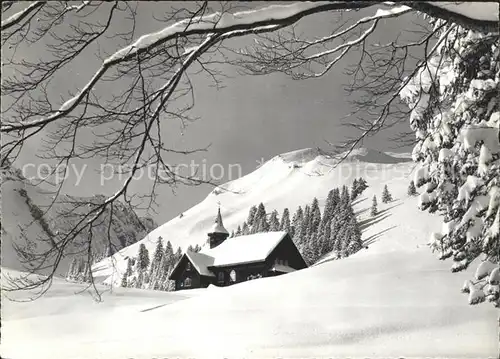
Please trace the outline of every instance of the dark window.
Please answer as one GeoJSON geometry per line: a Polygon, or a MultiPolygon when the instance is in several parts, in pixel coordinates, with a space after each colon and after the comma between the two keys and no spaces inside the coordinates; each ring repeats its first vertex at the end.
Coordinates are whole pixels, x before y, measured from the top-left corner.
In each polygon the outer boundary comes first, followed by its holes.
{"type": "Polygon", "coordinates": [[[184,281],[185,287],[191,287],[192,282],[190,277],[187,277],[184,281]]]}
{"type": "Polygon", "coordinates": [[[219,272],[218,275],[218,281],[219,283],[224,282],[224,272],[219,272]]]}
{"type": "Polygon", "coordinates": [[[186,271],[190,271],[191,269],[191,264],[189,261],[186,266],[186,271]]]}

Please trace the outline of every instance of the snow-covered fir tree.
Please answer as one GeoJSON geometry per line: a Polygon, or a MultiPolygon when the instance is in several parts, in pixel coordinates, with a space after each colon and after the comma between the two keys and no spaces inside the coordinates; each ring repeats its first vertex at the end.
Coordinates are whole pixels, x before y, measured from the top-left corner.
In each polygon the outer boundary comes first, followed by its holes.
{"type": "Polygon", "coordinates": [[[416,196],[417,194],[417,192],[414,181],[412,179],[409,184],[407,192],[409,196],[416,196]]]}
{"type": "Polygon", "coordinates": [[[355,199],[358,195],[358,180],[355,178],[352,185],[351,193],[352,199],[355,199]]]}
{"type": "Polygon", "coordinates": [[[270,229],[270,225],[268,220],[267,219],[266,215],[264,215],[258,220],[258,224],[256,221],[254,221],[255,233],[269,232],[270,229]]]}
{"type": "Polygon", "coordinates": [[[267,222],[266,215],[266,210],[264,204],[261,202],[258,206],[255,212],[252,222],[251,226],[250,233],[257,233],[259,232],[259,228],[264,228],[268,227],[268,223],[263,223],[262,219],[267,222]]]}
{"type": "Polygon", "coordinates": [[[361,177],[358,180],[358,184],[357,189],[358,195],[363,193],[368,187],[368,185],[365,179],[361,177]]]}
{"type": "Polygon", "coordinates": [[[256,215],[257,210],[257,206],[254,205],[249,209],[249,213],[246,222],[247,226],[250,228],[252,227],[255,215],[256,215]]]}
{"type": "Polygon", "coordinates": [[[157,281],[159,276],[162,269],[161,266],[164,253],[164,250],[162,238],[163,237],[159,236],[157,242],[149,270],[149,288],[154,289],[157,285],[157,281]]]}
{"type": "Polygon", "coordinates": [[[296,211],[292,219],[292,230],[294,234],[293,238],[294,244],[299,245],[301,237],[301,232],[303,217],[303,210],[301,206],[299,206],[296,211]]]}
{"type": "MultiPolygon", "coordinates": [[[[418,141],[413,150],[413,159],[422,165],[415,174],[415,182],[418,187],[426,185],[419,198],[419,206],[422,210],[439,211],[443,214],[443,230],[431,235],[431,248],[438,253],[440,259],[452,258],[453,262],[451,269],[455,272],[464,270],[477,259],[478,267],[474,278],[465,283],[463,291],[469,294],[469,304],[476,304],[487,300],[500,307],[499,283],[500,239],[500,149],[499,128],[500,124],[499,99],[500,77],[499,33],[480,33],[452,24],[445,24],[431,57],[407,83],[400,95],[411,108],[410,123],[418,141]]],[[[434,20],[435,26],[441,26],[443,22],[434,20]]]]}
{"type": "Polygon", "coordinates": [[[284,208],[281,218],[280,226],[279,230],[281,231],[285,231],[290,234],[290,235],[293,239],[294,234],[292,230],[292,226],[291,226],[289,209],[288,208],[284,208]]]}
{"type": "Polygon", "coordinates": [[[351,199],[353,200],[357,198],[368,186],[366,180],[365,180],[361,177],[357,179],[354,179],[351,192],[351,199]]]}
{"type": "Polygon", "coordinates": [[[278,218],[278,214],[277,210],[273,210],[269,218],[269,231],[279,231],[280,229],[280,223],[278,218]]]}
{"type": "Polygon", "coordinates": [[[249,228],[247,224],[247,222],[244,222],[242,226],[242,232],[241,230],[242,235],[248,235],[250,232],[249,228]]]}
{"type": "Polygon", "coordinates": [[[139,271],[145,271],[148,267],[150,262],[149,253],[149,252],[146,247],[142,242],[139,247],[138,257],[137,262],[139,271]]]}
{"type": "Polygon", "coordinates": [[[383,190],[382,194],[381,199],[383,203],[388,203],[392,201],[392,195],[390,193],[387,185],[385,185],[383,189],[383,190]]]}
{"type": "Polygon", "coordinates": [[[310,216],[310,220],[309,218],[310,223],[308,224],[309,228],[308,229],[310,233],[316,233],[318,232],[321,220],[321,212],[319,206],[319,202],[318,200],[315,196],[311,204],[310,216]]]}

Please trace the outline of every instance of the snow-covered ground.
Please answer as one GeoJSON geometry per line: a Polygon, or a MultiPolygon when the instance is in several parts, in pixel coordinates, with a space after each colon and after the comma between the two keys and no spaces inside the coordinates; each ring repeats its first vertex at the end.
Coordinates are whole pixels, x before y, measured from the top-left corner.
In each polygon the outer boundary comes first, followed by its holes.
{"type": "MultiPolygon", "coordinates": [[[[417,198],[406,196],[406,190],[413,166],[410,162],[397,163],[374,151],[360,150],[344,166],[361,171],[370,186],[357,201],[355,208],[363,227],[363,238],[369,247],[346,259],[325,262],[310,268],[278,277],[255,280],[230,287],[168,293],[119,288],[105,294],[102,303],[93,302],[87,293],[74,294],[82,286],[57,280],[48,295],[33,303],[2,302],[2,358],[136,358],[324,358],[366,357],[375,358],[403,357],[408,358],[485,358],[498,356],[497,312],[489,303],[471,307],[459,289],[471,273],[452,274],[449,269],[450,263],[438,261],[427,246],[430,233],[440,227],[440,217],[417,211],[417,198]],[[380,196],[384,183],[388,185],[395,199],[392,203],[379,205],[380,215],[372,219],[368,214],[373,194],[380,196]]],[[[352,182],[352,178],[339,176],[340,167],[331,171],[324,166],[325,159],[309,150],[279,156],[251,174],[229,184],[229,188],[242,190],[241,197],[233,193],[211,194],[200,204],[153,232],[154,237],[165,234],[168,239],[187,231],[175,245],[193,236],[202,239],[215,214],[217,201],[221,201],[229,229],[246,218],[248,207],[261,199],[269,209],[287,206],[291,209],[317,195],[321,203],[330,187],[352,182]],[[308,172],[323,169],[328,172],[323,176],[313,176],[308,172]]],[[[125,249],[135,256],[137,248],[125,249]]]]}

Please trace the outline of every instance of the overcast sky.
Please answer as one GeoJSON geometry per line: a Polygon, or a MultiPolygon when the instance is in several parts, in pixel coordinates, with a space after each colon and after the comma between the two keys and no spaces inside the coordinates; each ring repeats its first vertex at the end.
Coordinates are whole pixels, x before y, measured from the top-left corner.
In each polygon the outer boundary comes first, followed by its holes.
{"type": "MultiPolygon", "coordinates": [[[[345,129],[340,126],[342,117],[353,110],[343,91],[343,84],[348,82],[343,66],[334,67],[325,77],[313,80],[295,81],[281,74],[262,77],[236,76],[224,81],[225,88],[218,91],[209,86],[209,81],[201,79],[196,82],[196,107],[194,113],[200,117],[199,121],[191,124],[182,132],[178,124],[170,124],[163,129],[171,147],[182,149],[210,146],[207,152],[187,157],[182,162],[188,164],[192,162],[209,167],[219,163],[226,170],[230,164],[241,166],[244,175],[256,168],[261,159],[268,160],[278,154],[308,147],[329,148],[326,141],[333,142],[340,141],[345,135],[345,129]]],[[[174,192],[168,187],[160,189],[158,214],[153,215],[159,225],[200,202],[213,188],[207,185],[200,187],[178,187],[174,192]]],[[[100,64],[90,53],[87,58],[80,59],[68,70],[68,74],[57,82],[61,97],[66,95],[66,88],[76,88],[86,82],[100,64]]],[[[109,181],[102,185],[97,174],[93,171],[101,165],[95,161],[88,161],[82,184],[67,187],[68,192],[75,195],[111,194],[117,187],[117,182],[109,181]]],[[[410,26],[416,15],[407,15],[400,18],[382,22],[372,41],[389,42],[410,26]]],[[[166,3],[144,3],[139,4],[137,35],[160,29],[162,25],[152,19],[152,13],[160,11],[166,3]]],[[[301,20],[299,29],[311,36],[324,35],[335,25],[330,14],[322,14],[301,20]]],[[[405,129],[400,127],[366,140],[362,145],[379,150],[394,150],[387,140],[397,130],[405,129]]],[[[25,149],[16,165],[44,162],[35,158],[39,144],[32,142],[25,149]]],[[[351,15],[357,17],[375,12],[373,8],[351,15]]],[[[138,180],[132,187],[140,192],[145,185],[138,180]]],[[[33,55],[35,50],[25,49],[22,56],[33,55]]],[[[227,74],[236,75],[234,69],[227,67],[227,74]]],[[[249,38],[240,41],[248,44],[249,38]]]]}

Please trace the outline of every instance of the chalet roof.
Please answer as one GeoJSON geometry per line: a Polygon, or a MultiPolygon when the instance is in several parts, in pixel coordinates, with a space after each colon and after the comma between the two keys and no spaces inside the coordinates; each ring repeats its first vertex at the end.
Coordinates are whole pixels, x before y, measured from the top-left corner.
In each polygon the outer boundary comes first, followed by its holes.
{"type": "MultiPolygon", "coordinates": [[[[278,232],[267,232],[235,237],[227,239],[216,247],[211,249],[207,248],[200,252],[186,251],[185,255],[193,265],[200,275],[213,277],[215,276],[209,268],[212,267],[222,267],[231,265],[244,264],[264,261],[276,247],[288,234],[284,231],[278,232]]],[[[277,271],[286,272],[293,270],[293,268],[283,266],[275,265],[277,271]]],[[[181,261],[179,261],[174,268],[173,273],[177,268],[181,261]]]]}
{"type": "Polygon", "coordinates": [[[287,234],[284,230],[279,232],[267,232],[229,238],[216,247],[211,249],[205,249],[200,252],[214,258],[213,266],[224,266],[236,264],[241,264],[255,262],[264,261],[279,243],[284,239],[287,234]]]}
{"type": "Polygon", "coordinates": [[[214,261],[214,258],[204,254],[191,251],[187,250],[185,254],[193,265],[200,275],[207,276],[216,277],[208,268],[208,267],[213,265],[214,261]]]}

